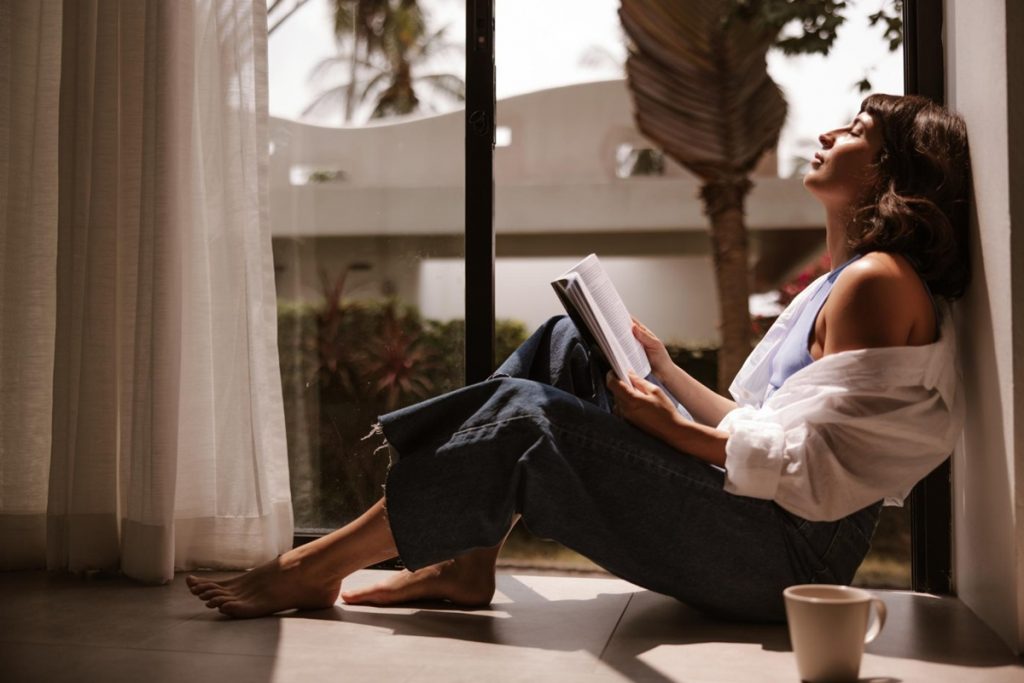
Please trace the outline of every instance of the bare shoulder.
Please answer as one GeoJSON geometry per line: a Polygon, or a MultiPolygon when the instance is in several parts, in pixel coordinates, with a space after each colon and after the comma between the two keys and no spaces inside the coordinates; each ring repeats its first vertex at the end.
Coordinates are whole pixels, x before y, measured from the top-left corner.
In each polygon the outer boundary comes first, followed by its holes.
{"type": "Polygon", "coordinates": [[[914,269],[902,256],[880,252],[870,252],[850,265],[838,276],[823,313],[826,317],[824,354],[847,350],[905,345],[927,336],[927,325],[934,322],[928,295],[914,269]]]}
{"type": "Polygon", "coordinates": [[[849,298],[851,302],[884,306],[893,296],[906,295],[918,284],[916,273],[903,257],[883,252],[872,252],[865,255],[847,267],[837,279],[831,295],[840,298],[849,298]]]}

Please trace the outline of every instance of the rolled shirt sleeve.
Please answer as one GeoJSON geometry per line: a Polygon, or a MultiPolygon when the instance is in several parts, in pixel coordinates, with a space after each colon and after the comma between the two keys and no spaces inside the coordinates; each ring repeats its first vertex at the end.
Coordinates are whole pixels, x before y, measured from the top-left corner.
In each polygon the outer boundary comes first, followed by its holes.
{"type": "Polygon", "coordinates": [[[784,455],[786,435],[785,429],[777,421],[753,408],[747,406],[735,409],[727,414],[717,428],[730,433],[726,445],[726,478],[725,489],[731,493],[765,499],[775,498],[783,468],[786,462],[784,455]]]}
{"type": "Polygon", "coordinates": [[[735,494],[773,500],[792,513],[813,521],[836,520],[884,498],[899,498],[951,453],[962,426],[962,400],[950,402],[936,389],[917,385],[881,386],[876,382],[853,382],[845,388],[831,382],[815,383],[814,373],[807,373],[790,387],[782,387],[764,407],[742,406],[728,413],[718,427],[727,433],[725,490],[735,494]]]}

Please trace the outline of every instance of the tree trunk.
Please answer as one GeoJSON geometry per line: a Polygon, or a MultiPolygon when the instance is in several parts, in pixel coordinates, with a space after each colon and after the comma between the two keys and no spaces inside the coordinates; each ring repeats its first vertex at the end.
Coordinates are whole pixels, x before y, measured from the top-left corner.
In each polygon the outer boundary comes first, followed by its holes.
{"type": "Polygon", "coordinates": [[[706,212],[711,222],[711,237],[719,302],[721,345],[718,356],[718,391],[724,394],[750,351],[751,322],[749,308],[747,240],[743,206],[745,197],[753,184],[744,177],[707,181],[701,190],[706,212]]]}
{"type": "Polygon", "coordinates": [[[354,111],[356,92],[356,82],[358,59],[359,35],[357,20],[358,12],[354,8],[351,60],[349,66],[349,81],[346,92],[346,97],[344,115],[344,124],[349,125],[351,121],[354,111]]]}

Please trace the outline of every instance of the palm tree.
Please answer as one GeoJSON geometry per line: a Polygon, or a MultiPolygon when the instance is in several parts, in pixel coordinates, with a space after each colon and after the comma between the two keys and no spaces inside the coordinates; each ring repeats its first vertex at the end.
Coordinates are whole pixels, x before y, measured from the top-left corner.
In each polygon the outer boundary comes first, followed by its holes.
{"type": "MultiPolygon", "coordinates": [[[[368,63],[374,55],[384,50],[381,34],[385,27],[390,27],[391,0],[334,0],[334,31],[336,37],[340,42],[351,36],[351,51],[348,61],[350,67],[348,84],[344,86],[346,94],[345,101],[344,122],[349,123],[354,112],[357,68],[360,62],[368,63]],[[363,56],[359,54],[360,44],[363,48],[363,56]]],[[[307,111],[321,99],[317,98],[307,111]]]]}
{"type": "Polygon", "coordinates": [[[632,92],[638,129],[668,155],[702,180],[701,195],[710,226],[719,302],[722,343],[719,355],[718,386],[724,390],[750,351],[751,321],[749,313],[748,254],[743,202],[752,185],[749,175],[764,152],[775,146],[788,109],[783,94],[767,73],[765,57],[779,30],[732,13],[735,0],[622,0],[620,19],[631,41],[626,67],[629,87],[632,92]]]}
{"type": "Polygon", "coordinates": [[[371,94],[376,98],[376,106],[370,118],[408,114],[420,109],[420,101],[416,89],[417,84],[427,84],[436,92],[460,102],[465,100],[465,83],[459,76],[448,73],[436,73],[414,76],[413,72],[417,66],[454,49],[453,45],[445,40],[448,27],[442,27],[424,38],[424,23],[422,15],[413,2],[410,10],[400,10],[395,13],[395,28],[384,36],[385,53],[389,61],[389,68],[368,83],[362,95],[362,100],[368,99],[371,94]]]}
{"type": "Polygon", "coordinates": [[[335,0],[335,33],[339,40],[349,42],[349,53],[323,60],[313,71],[315,77],[338,65],[347,65],[349,72],[347,82],[328,89],[317,96],[304,113],[344,100],[344,121],[349,124],[358,103],[376,100],[371,118],[412,113],[421,108],[416,85],[425,84],[442,94],[460,101],[465,100],[465,83],[459,76],[445,73],[413,75],[417,67],[454,48],[445,40],[448,27],[443,27],[427,35],[425,14],[416,0],[335,0]]]}
{"type": "MultiPolygon", "coordinates": [[[[450,73],[415,74],[424,63],[454,47],[445,40],[447,27],[442,27],[420,42],[408,47],[396,47],[397,40],[386,49],[387,61],[382,64],[359,60],[356,64],[362,68],[362,76],[358,75],[347,83],[332,87],[319,94],[304,110],[303,114],[344,102],[353,109],[366,101],[375,102],[370,119],[416,112],[424,106],[418,92],[422,91],[421,86],[427,86],[436,93],[458,102],[465,101],[465,82],[461,77],[450,73]],[[357,92],[354,85],[362,86],[357,92]]],[[[315,78],[334,66],[349,62],[347,54],[324,59],[315,69],[311,77],[315,78]]]]}

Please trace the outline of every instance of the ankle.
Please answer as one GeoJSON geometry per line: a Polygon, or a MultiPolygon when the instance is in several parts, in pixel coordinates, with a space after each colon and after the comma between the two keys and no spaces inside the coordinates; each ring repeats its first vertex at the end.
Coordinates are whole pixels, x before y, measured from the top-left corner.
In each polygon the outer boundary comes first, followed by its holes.
{"type": "Polygon", "coordinates": [[[338,583],[353,570],[331,561],[327,553],[321,548],[314,541],[294,548],[282,554],[277,558],[278,566],[281,571],[293,573],[300,580],[318,584],[323,583],[333,584],[338,583]]]}
{"type": "Polygon", "coordinates": [[[478,577],[493,577],[496,567],[497,552],[492,552],[489,548],[477,551],[473,551],[459,556],[454,559],[452,569],[457,571],[462,575],[473,578],[478,577]]]}

